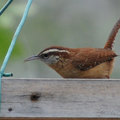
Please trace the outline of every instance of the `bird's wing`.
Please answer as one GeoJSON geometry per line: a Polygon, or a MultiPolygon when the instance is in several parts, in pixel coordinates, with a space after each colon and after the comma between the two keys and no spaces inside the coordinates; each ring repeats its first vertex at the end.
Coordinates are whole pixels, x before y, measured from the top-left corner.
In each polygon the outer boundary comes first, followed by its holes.
{"type": "Polygon", "coordinates": [[[114,57],[118,56],[111,50],[109,50],[105,49],[107,50],[100,48],[102,49],[98,48],[99,49],[95,48],[86,48],[88,49],[83,49],[79,50],[79,53],[75,55],[72,61],[72,66],[73,64],[75,68],[76,66],[76,68],[84,71],[92,68],[104,62],[111,61],[114,57]]]}

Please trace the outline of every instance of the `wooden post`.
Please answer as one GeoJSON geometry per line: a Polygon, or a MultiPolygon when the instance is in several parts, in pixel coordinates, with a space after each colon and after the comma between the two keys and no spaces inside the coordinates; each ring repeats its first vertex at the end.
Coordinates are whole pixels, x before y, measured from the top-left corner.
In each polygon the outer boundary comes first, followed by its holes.
{"type": "MultiPolygon", "coordinates": [[[[26,79],[22,78],[24,79],[3,79],[2,82],[2,106],[0,116],[3,120],[7,117],[10,118],[20,117],[35,118],[46,118],[46,117],[53,120],[57,117],[58,118],[64,117],[65,118],[120,118],[120,80],[113,80],[115,79],[107,80],[100,80],[70,79],[51,79],[53,78],[45,79],[41,79],[43,78],[37,79],[26,79]]],[[[63,119],[66,120],[68,119],[63,119]]]]}

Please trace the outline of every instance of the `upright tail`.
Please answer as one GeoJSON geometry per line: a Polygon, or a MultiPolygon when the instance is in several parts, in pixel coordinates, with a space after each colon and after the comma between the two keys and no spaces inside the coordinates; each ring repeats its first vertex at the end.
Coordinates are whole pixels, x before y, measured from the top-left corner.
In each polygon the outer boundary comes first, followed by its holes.
{"type": "Polygon", "coordinates": [[[116,35],[117,34],[119,29],[120,29],[120,19],[119,19],[113,28],[110,34],[106,43],[104,47],[104,49],[112,49],[113,45],[116,35]]]}

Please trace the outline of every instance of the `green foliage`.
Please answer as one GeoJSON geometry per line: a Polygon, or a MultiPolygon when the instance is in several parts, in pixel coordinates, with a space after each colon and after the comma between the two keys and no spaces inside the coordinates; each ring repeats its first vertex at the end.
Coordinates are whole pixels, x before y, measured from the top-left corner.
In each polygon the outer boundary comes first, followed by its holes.
{"type": "MultiPolygon", "coordinates": [[[[4,58],[6,54],[12,39],[14,33],[11,32],[10,29],[2,27],[1,25],[0,28],[0,62],[3,61],[4,58]]],[[[19,42],[17,42],[13,51],[12,56],[13,57],[20,57],[22,53],[22,47],[21,49],[22,44],[21,46],[19,42]]]]}

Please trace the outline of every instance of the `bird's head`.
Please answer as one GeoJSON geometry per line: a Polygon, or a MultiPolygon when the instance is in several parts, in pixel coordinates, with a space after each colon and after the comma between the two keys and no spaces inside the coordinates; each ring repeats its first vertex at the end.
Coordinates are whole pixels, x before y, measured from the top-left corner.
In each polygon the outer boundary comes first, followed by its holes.
{"type": "Polygon", "coordinates": [[[60,61],[67,59],[69,56],[70,52],[68,48],[61,47],[55,46],[47,48],[42,51],[37,55],[27,58],[25,61],[38,60],[40,60],[49,65],[52,65],[58,63],[60,61]]]}

